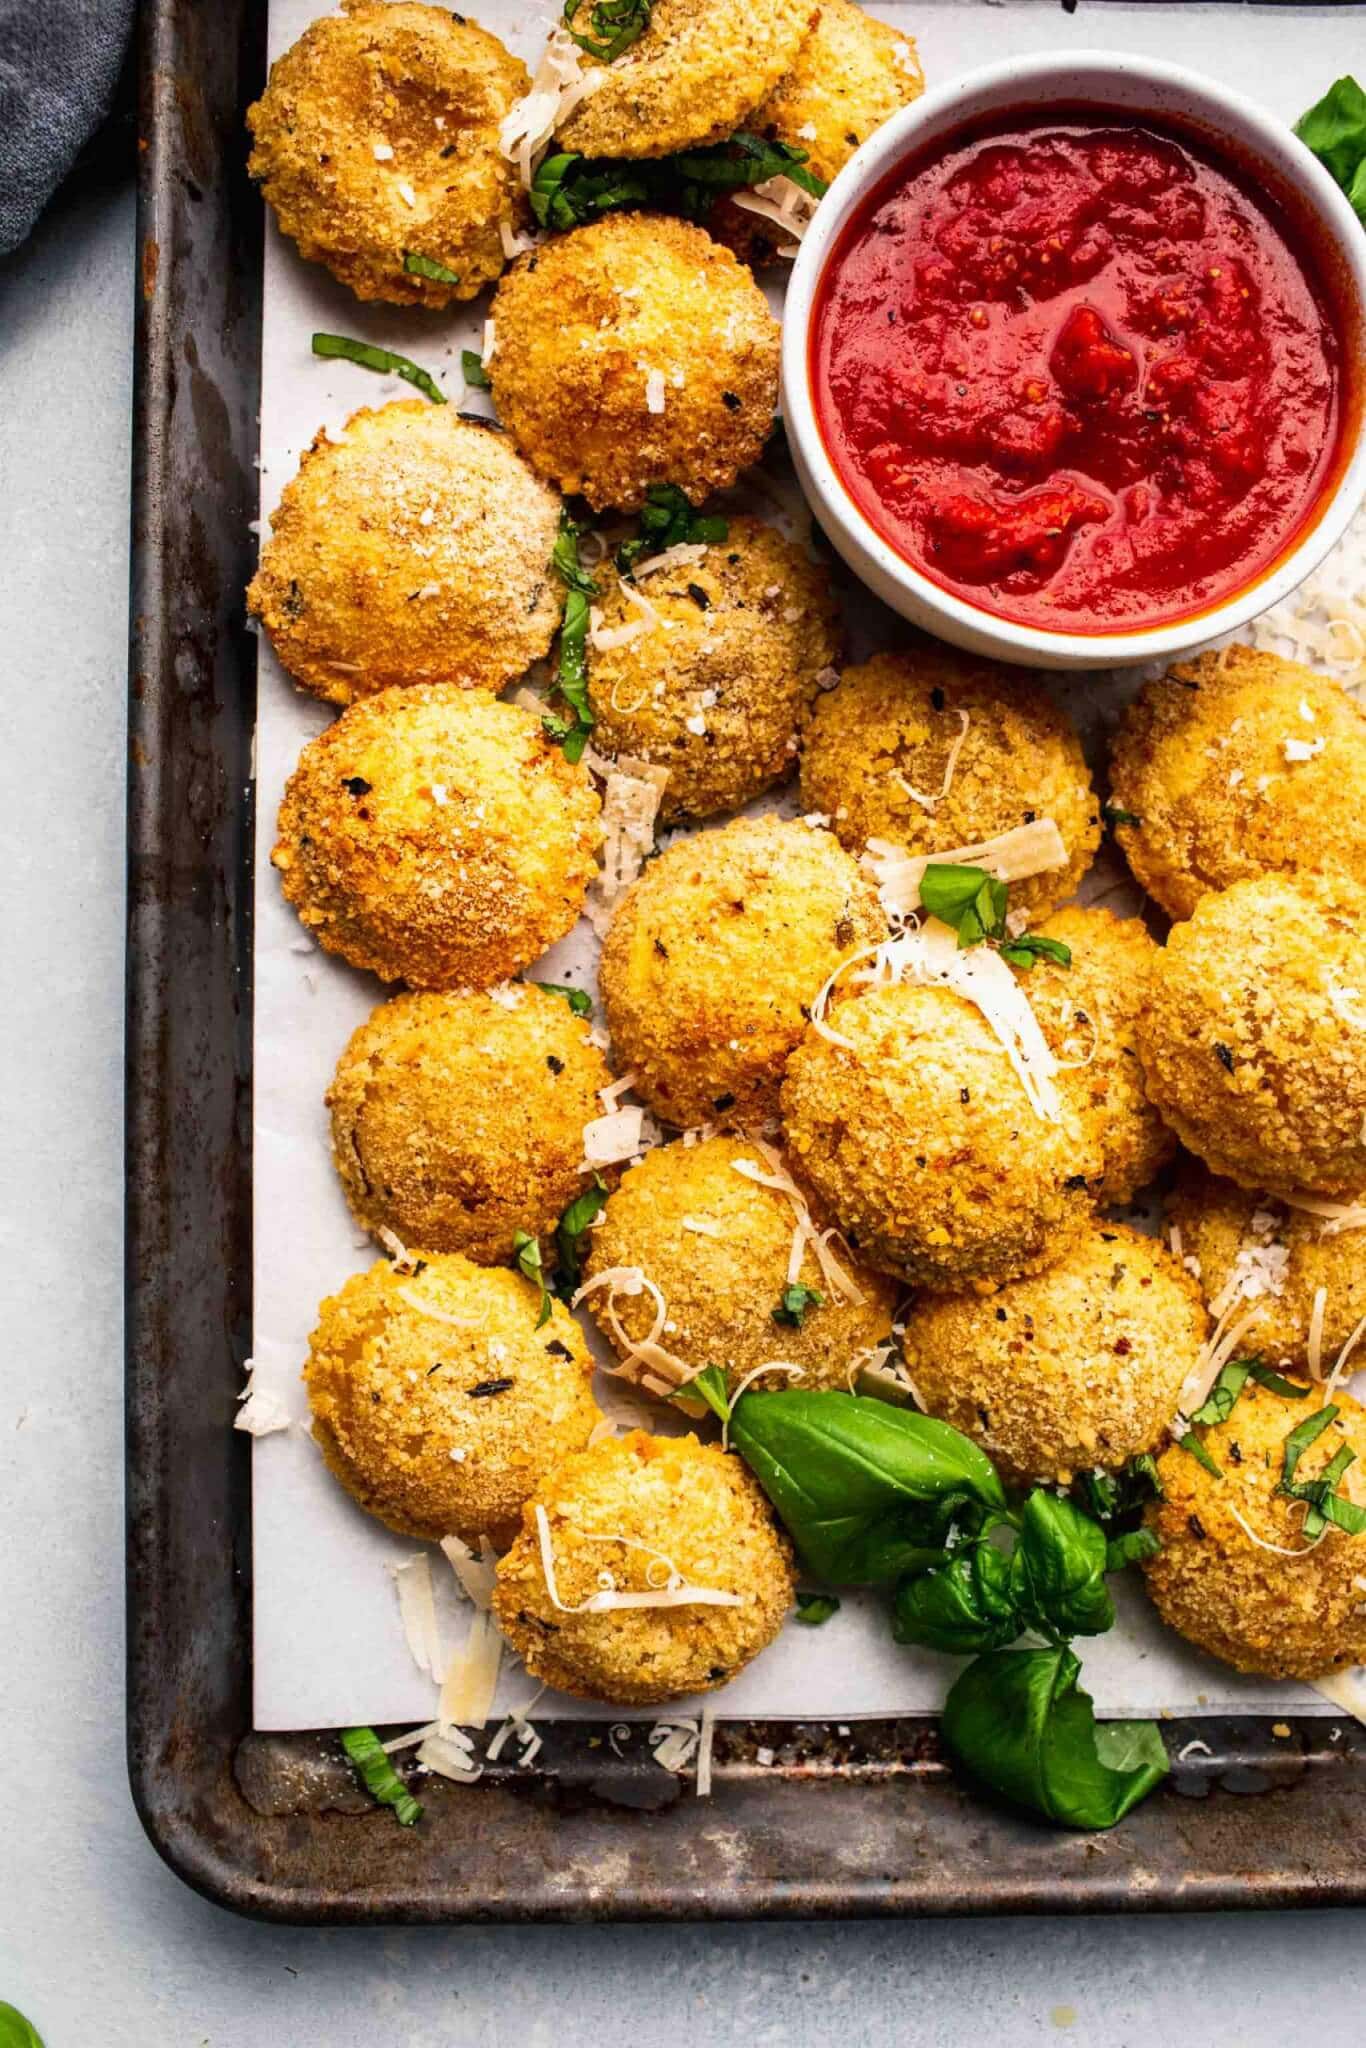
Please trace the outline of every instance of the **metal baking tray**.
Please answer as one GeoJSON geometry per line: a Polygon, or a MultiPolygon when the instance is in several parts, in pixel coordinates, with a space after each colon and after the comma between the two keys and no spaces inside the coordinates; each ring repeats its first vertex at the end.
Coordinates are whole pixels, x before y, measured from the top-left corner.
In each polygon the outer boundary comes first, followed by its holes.
{"type": "MultiPolygon", "coordinates": [[[[258,1735],[250,1729],[250,1440],[230,1427],[251,1341],[251,890],[255,644],[245,630],[242,590],[254,566],[263,210],[244,173],[243,111],[264,80],[265,7],[250,0],[149,0],[142,22],[130,713],[127,1262],[128,1746],[133,1799],[154,1846],[185,1880],[222,1904],[269,1919],[310,1923],[787,1918],[1348,1904],[1366,1902],[1366,1728],[1319,1718],[1174,1721],[1166,1731],[1173,1756],[1199,1738],[1166,1785],[1110,1835],[1061,1834],[977,1803],[949,1775],[931,1718],[830,1725],[728,1722],[717,1726],[713,1794],[705,1803],[654,1763],[642,1736],[613,1744],[608,1725],[547,1724],[535,1770],[490,1769],[476,1786],[427,1782],[423,1825],[404,1831],[359,1792],[328,1734],[258,1735]]],[[[1060,7],[1058,37],[1083,33],[1060,7]]]]}

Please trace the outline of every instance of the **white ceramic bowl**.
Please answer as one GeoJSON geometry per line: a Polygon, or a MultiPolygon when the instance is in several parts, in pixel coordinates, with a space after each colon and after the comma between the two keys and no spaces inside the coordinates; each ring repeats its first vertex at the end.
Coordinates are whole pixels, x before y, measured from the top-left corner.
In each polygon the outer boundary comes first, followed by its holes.
{"type": "Polygon", "coordinates": [[[1099,635],[1051,632],[1003,620],[946,591],[907,562],[879,535],[845,489],[826,451],[814,412],[809,374],[809,333],[817,286],[841,231],[865,198],[901,161],[981,117],[1069,106],[1165,118],[1201,138],[1303,219],[1307,212],[1319,227],[1319,263],[1337,289],[1348,320],[1347,353],[1366,354],[1366,234],[1338,186],[1289,128],[1238,94],[1172,63],[1099,52],[1069,52],[1004,62],[974,72],[929,93],[891,119],[857,150],[821,202],[796,258],[786,296],[782,352],[783,414],[798,476],[822,526],[850,566],[888,605],[937,636],[976,653],[1037,667],[1088,668],[1174,657],[1240,626],[1285,596],[1306,578],[1340,537],[1366,493],[1366,437],[1359,408],[1346,460],[1312,527],[1284,557],[1253,584],[1214,608],[1146,630],[1099,635]]]}

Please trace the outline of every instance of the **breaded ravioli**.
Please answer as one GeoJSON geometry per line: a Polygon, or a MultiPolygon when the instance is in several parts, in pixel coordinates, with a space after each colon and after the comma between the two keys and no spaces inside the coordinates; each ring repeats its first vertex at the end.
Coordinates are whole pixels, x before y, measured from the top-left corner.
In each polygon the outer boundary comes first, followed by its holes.
{"type": "Polygon", "coordinates": [[[733,822],[678,841],[650,863],[619,905],[608,932],[600,961],[600,988],[611,1037],[624,1065],[635,1071],[637,1090],[661,1119],[682,1128],[718,1121],[752,1126],[776,1115],[779,1085],[788,1056],[802,1035],[809,1006],[827,979],[851,956],[886,937],[886,924],[871,888],[831,835],[801,823],[766,817],[733,822]]]}
{"type": "Polygon", "coordinates": [[[634,1430],[565,1459],[543,1482],[523,1513],[522,1533],[498,1565],[493,1607],[499,1626],[532,1677],[573,1695],[622,1705],[655,1703],[717,1687],[733,1677],[774,1639],[793,1602],[794,1576],[790,1548],[775,1524],[761,1489],[738,1458],[688,1436],[659,1439],[634,1430]]]}
{"type": "Polygon", "coordinates": [[[549,566],[559,524],[559,502],[496,430],[461,419],[454,408],[418,399],[355,412],[335,440],[321,429],[282,495],[247,598],[248,609],[261,619],[280,662],[303,688],[342,706],[389,686],[439,682],[499,689],[547,652],[560,619],[563,599],[549,566]]]}
{"type": "MultiPolygon", "coordinates": [[[[618,59],[603,69],[601,81],[562,122],[557,135],[562,147],[592,157],[651,157],[728,138],[791,68],[814,15],[814,0],[654,0],[644,31],[618,59]]],[[[586,32],[591,0],[581,0],[574,28],[586,32]]]]}
{"type": "Polygon", "coordinates": [[[903,984],[875,988],[840,1003],[828,1021],[838,1043],[813,1022],[790,1059],[781,1094],[782,1117],[792,1166],[864,1259],[916,1286],[952,1290],[988,1286],[1045,1268],[1087,1227],[1101,1170],[1099,1151],[1069,1104],[1053,1121],[1039,1117],[992,1029],[973,1004],[948,988],[903,984]]]}
{"type": "Polygon", "coordinates": [[[807,167],[825,182],[832,181],[859,145],[895,113],[918,98],[926,85],[913,39],[848,0],[819,0],[816,16],[792,66],[760,108],[743,125],[760,134],[806,152],[807,167]]]}
{"type": "Polygon", "coordinates": [[[838,1241],[830,1249],[837,1275],[833,1283],[807,1241],[794,1277],[789,1279],[795,1227],[808,1208],[770,1183],[791,1180],[777,1155],[739,1138],[716,1136],[693,1145],[674,1143],[653,1150],[626,1172],[589,1239],[588,1280],[600,1282],[584,1303],[627,1365],[656,1318],[657,1298],[648,1289],[633,1293],[601,1280],[615,1269],[639,1269],[665,1302],[665,1332],[658,1342],[691,1373],[715,1364],[725,1371],[730,1388],[770,1361],[801,1369],[799,1375],[778,1372],[755,1384],[848,1390],[861,1367],[888,1337],[901,1291],[894,1281],[857,1264],[838,1241]]]}
{"type": "Polygon", "coordinates": [[[1180,665],[1144,687],[1122,717],[1111,760],[1112,803],[1140,822],[1117,824],[1116,835],[1140,884],[1175,918],[1187,918],[1204,895],[1263,873],[1340,872],[1366,885],[1366,712],[1335,682],[1276,655],[1234,646],[1180,665]]]}
{"type": "Polygon", "coordinates": [[[266,88],[246,117],[255,143],[248,163],[281,227],[306,260],[322,263],[361,299],[434,307],[472,298],[501,273],[506,260],[503,235],[528,216],[525,200],[499,143],[500,124],[531,83],[525,66],[488,30],[446,8],[399,0],[343,0],[343,12],[315,20],[271,68],[266,88]],[[408,268],[410,256],[430,268],[408,268]]]}
{"type": "Polygon", "coordinates": [[[1236,1319],[1252,1316],[1241,1348],[1302,1373],[1331,1368],[1366,1316],[1366,1189],[1362,1198],[1362,1224],[1340,1230],[1330,1218],[1288,1207],[1273,1198],[1247,1191],[1189,1161],[1167,1205],[1172,1241],[1196,1275],[1212,1314],[1222,1315],[1236,1303],[1236,1319]]]}
{"type": "Polygon", "coordinates": [[[1095,1219],[1046,1270],[982,1294],[922,1294],[909,1315],[901,1347],[908,1374],[926,1411],[980,1441],[1008,1484],[1063,1483],[1092,1468],[1118,1470],[1131,1456],[1159,1449],[1178,1404],[1182,1383],[1197,1365],[1208,1322],[1195,1282],[1165,1247],[1127,1227],[1095,1219]]]}
{"type": "Polygon", "coordinates": [[[490,993],[405,993],[383,1004],[355,1031],[343,1052],[326,1099],[331,1115],[333,1155],[353,1215],[374,1236],[384,1230],[430,1251],[460,1252],[480,1264],[511,1260],[519,1229],[548,1240],[566,1207],[590,1184],[583,1173],[584,1125],[603,1114],[598,1092],[612,1082],[606,1059],[589,1038],[589,1027],[558,994],[519,982],[490,993]]]}
{"type": "Polygon", "coordinates": [[[312,938],[353,966],[420,988],[488,988],[521,970],[570,929],[581,910],[600,835],[600,804],[587,771],[547,740],[536,713],[448,683],[389,690],[357,702],[303,749],[281,805],[278,842],[272,854],[285,893],[312,938]]]}
{"type": "Polygon", "coordinates": [[[359,1505],[401,1534],[433,1540],[449,1534],[474,1544],[485,1534],[497,1545],[510,1541],[523,1504],[559,1460],[583,1448],[601,1416],[591,1390],[593,1362],[579,1326],[559,1303],[539,1329],[540,1291],[510,1269],[480,1267],[457,1255],[415,1255],[404,1269],[381,1260],[322,1303],[304,1374],[312,1410],[312,1432],[331,1470],[359,1505]]]}
{"type": "MultiPolygon", "coordinates": [[[[1146,1519],[1161,1548],[1143,1563],[1149,1593],[1163,1621],[1199,1648],[1239,1670],[1276,1678],[1310,1680],[1366,1661],[1366,1607],[1359,1582],[1366,1569],[1366,1538],[1329,1525],[1316,1542],[1305,1534],[1307,1505],[1281,1492],[1287,1436],[1323,1407],[1322,1389],[1311,1388],[1297,1401],[1248,1381],[1224,1424],[1199,1431],[1206,1453],[1219,1470],[1213,1474],[1181,1447],[1170,1448],[1158,1462],[1164,1498],[1147,1509],[1146,1519]]],[[[1366,1411],[1348,1394],[1335,1390],[1332,1404],[1338,1411],[1295,1464],[1295,1482],[1315,1481],[1343,1449],[1355,1457],[1335,1489],[1350,1502],[1366,1506],[1366,1411]]]]}
{"type": "Polygon", "coordinates": [[[827,574],[796,545],[754,518],[733,517],[725,542],[686,546],[661,570],[646,560],[636,566],[634,581],[608,567],[597,572],[603,636],[611,637],[640,616],[637,592],[654,613],[647,630],[619,646],[595,646],[591,635],[587,656],[590,701],[596,718],[594,744],[600,752],[643,758],[670,771],[663,803],[664,818],[701,817],[737,809],[795,770],[798,733],[838,645],[838,613],[827,574]]]}
{"type": "Polygon", "coordinates": [[[1366,1186],[1366,1036],[1361,1005],[1366,987],[1366,892],[1350,882],[1306,875],[1251,878],[1204,897],[1159,951],[1137,1027],[1149,1097],[1183,1143],[1211,1168],[1253,1190],[1353,1198],[1366,1186]]]}
{"type": "Polygon", "coordinates": [[[802,746],[801,790],[804,807],[826,815],[843,844],[856,854],[877,838],[917,855],[940,856],[1052,818],[1065,850],[1066,864],[1012,883],[1011,905],[1037,919],[1071,895],[1091,862],[1100,837],[1099,808],[1077,737],[1066,716],[1022,673],[923,640],[906,652],[881,654],[845,671],[837,688],[819,698],[802,746]]]}
{"type": "Polygon", "coordinates": [[[1097,1200],[1123,1206],[1148,1184],[1176,1153],[1176,1141],[1148,1097],[1137,1045],[1137,1020],[1158,949],[1140,918],[1118,918],[1107,909],[1071,906],[1055,911],[1036,930],[1071,949],[1071,964],[1067,968],[1041,958],[1028,970],[1023,984],[1050,1048],[1062,1068],[1056,1085],[1075,1107],[1100,1148],[1105,1169],[1097,1200]]]}
{"type": "Polygon", "coordinates": [[[616,213],[555,239],[512,266],[493,300],[494,350],[485,358],[499,415],[532,467],[567,493],[581,493],[594,508],[637,509],[651,484],[675,484],[695,503],[734,483],[740,471],[756,461],[774,421],[778,387],[779,327],[750,272],[696,225],[658,215],[616,213]]]}

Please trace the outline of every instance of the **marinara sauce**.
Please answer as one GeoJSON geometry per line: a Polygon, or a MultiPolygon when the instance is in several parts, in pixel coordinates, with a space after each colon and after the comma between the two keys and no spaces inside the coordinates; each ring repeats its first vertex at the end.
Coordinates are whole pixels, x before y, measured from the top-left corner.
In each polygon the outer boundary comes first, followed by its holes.
{"type": "Polygon", "coordinates": [[[850,222],[821,279],[812,334],[812,379],[822,437],[847,490],[888,544],[936,583],[978,607],[1028,626],[1081,633],[1118,632],[1174,620],[1209,608],[1260,578],[1305,530],[1337,473],[1344,404],[1341,332],[1321,276],[1285,220],[1232,170],[1177,133],[1078,113],[1076,118],[1027,119],[953,140],[893,174],[850,222]]]}

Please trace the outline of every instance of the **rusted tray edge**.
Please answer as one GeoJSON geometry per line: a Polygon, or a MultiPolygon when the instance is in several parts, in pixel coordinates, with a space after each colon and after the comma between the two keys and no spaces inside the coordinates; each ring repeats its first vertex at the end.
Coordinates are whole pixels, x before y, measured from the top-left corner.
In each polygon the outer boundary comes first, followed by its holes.
{"type": "Polygon", "coordinates": [[[1110,1837],[1062,1836],[976,1804],[941,1767],[931,1721],[858,1724],[846,1742],[832,1729],[727,1724],[718,1731],[715,1794],[704,1806],[647,1760],[593,1763],[607,1728],[547,1739],[548,1771],[497,1773],[472,1789],[431,1781],[424,1826],[408,1832],[360,1804],[322,1737],[250,1735],[249,1442],[229,1429],[250,1338],[250,856],[255,657],[241,611],[255,514],[262,222],[243,170],[241,113],[263,76],[265,9],[249,0],[150,0],[142,18],[130,709],[127,1081],[128,1756],[134,1802],[154,1847],[187,1882],[222,1905],[267,1919],[313,1923],[781,1918],[1200,1909],[1366,1903],[1366,1738],[1323,1721],[1192,1723],[1171,1738],[1210,1746],[1110,1837]]]}

